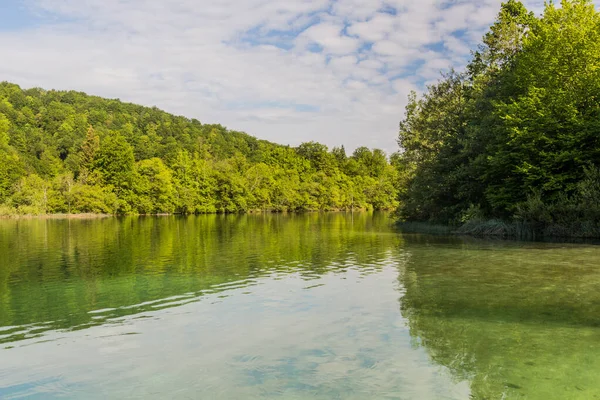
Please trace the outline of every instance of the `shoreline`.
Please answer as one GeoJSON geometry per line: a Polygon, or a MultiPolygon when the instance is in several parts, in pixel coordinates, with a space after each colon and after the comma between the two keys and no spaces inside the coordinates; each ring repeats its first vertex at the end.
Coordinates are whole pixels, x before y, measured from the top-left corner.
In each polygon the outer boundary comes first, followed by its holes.
{"type": "Polygon", "coordinates": [[[522,241],[558,241],[562,242],[581,241],[600,241],[600,227],[594,226],[585,226],[585,222],[579,222],[573,226],[565,226],[557,223],[544,225],[540,225],[519,221],[505,221],[494,219],[489,220],[472,220],[458,226],[436,224],[424,222],[408,222],[396,221],[395,225],[401,232],[408,233],[453,236],[458,236],[486,239],[496,239],[522,241]]]}
{"type": "Polygon", "coordinates": [[[17,214],[11,215],[0,215],[0,220],[6,220],[29,219],[76,219],[80,220],[85,219],[99,219],[111,217],[115,215],[109,214],[80,213],[78,214],[39,214],[41,215],[25,214],[21,215],[17,214]]]}
{"type": "Polygon", "coordinates": [[[37,215],[31,214],[22,214],[0,215],[0,220],[14,220],[25,219],[29,220],[36,219],[74,219],[78,220],[93,219],[97,219],[134,216],[137,217],[158,217],[181,216],[214,215],[245,215],[268,214],[294,214],[317,213],[352,213],[377,212],[392,212],[389,210],[379,210],[357,209],[351,210],[335,209],[333,210],[314,210],[292,211],[249,210],[245,212],[233,213],[211,213],[191,214],[169,213],[143,214],[105,214],[87,213],[67,214],[63,213],[55,214],[41,214],[37,215]]]}

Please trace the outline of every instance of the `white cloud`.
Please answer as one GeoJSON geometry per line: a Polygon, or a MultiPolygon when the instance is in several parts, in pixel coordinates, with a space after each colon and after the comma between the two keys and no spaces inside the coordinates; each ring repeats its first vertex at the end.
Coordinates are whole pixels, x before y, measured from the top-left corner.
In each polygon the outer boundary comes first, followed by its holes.
{"type": "Polygon", "coordinates": [[[400,80],[394,80],[392,83],[394,90],[402,96],[407,97],[411,91],[418,91],[418,87],[414,84],[408,81],[398,79],[400,80]]]}
{"type": "Polygon", "coordinates": [[[343,26],[335,24],[321,23],[312,26],[299,35],[297,39],[298,47],[303,48],[301,47],[315,43],[321,46],[326,53],[335,54],[349,54],[356,51],[360,44],[358,39],[349,37],[342,34],[343,26]]]}
{"type": "Polygon", "coordinates": [[[394,26],[397,18],[393,15],[382,13],[377,13],[376,15],[367,21],[359,22],[353,24],[348,28],[348,32],[353,35],[357,36],[366,41],[371,42],[377,42],[386,39],[390,32],[394,30],[394,26]]]}
{"type": "Polygon", "coordinates": [[[453,36],[448,36],[444,38],[444,44],[445,48],[455,55],[462,56],[466,55],[470,53],[471,49],[468,44],[461,40],[453,36]]]}
{"type": "Polygon", "coordinates": [[[395,56],[402,55],[406,48],[397,43],[390,40],[383,40],[374,44],[372,48],[377,53],[382,55],[395,56]]]}
{"type": "Polygon", "coordinates": [[[348,20],[355,21],[365,20],[376,13],[384,4],[384,1],[378,0],[339,0],[332,3],[332,12],[336,15],[348,20]]]}
{"type": "MultiPolygon", "coordinates": [[[[298,144],[303,141],[316,140],[332,145],[344,144],[348,150],[364,144],[395,152],[397,128],[408,93],[437,78],[439,71],[452,66],[463,65],[470,49],[493,20],[499,8],[500,0],[464,0],[444,3],[439,0],[293,0],[282,2],[262,0],[26,0],[42,21],[38,26],[0,32],[0,51],[4,60],[0,65],[0,78],[26,86],[80,90],[90,93],[158,107],[206,122],[214,122],[280,143],[298,144]],[[396,8],[396,13],[388,13],[390,5],[396,8]]],[[[534,4],[539,10],[539,0],[530,0],[534,4]]]]}
{"type": "Polygon", "coordinates": [[[356,63],[357,65],[357,60],[356,56],[352,55],[346,55],[348,56],[335,57],[330,60],[329,65],[333,70],[338,71],[342,73],[349,74],[354,70],[356,63]]]}
{"type": "Polygon", "coordinates": [[[447,70],[452,67],[452,63],[450,60],[443,58],[434,58],[426,61],[418,70],[418,75],[426,79],[431,80],[435,79],[440,76],[440,73],[447,70]]]}

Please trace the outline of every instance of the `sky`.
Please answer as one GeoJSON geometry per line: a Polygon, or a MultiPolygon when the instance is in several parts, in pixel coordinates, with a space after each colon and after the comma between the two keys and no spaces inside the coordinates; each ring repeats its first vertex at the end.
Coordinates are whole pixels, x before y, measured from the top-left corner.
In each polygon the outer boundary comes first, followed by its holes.
{"type": "MultiPolygon", "coordinates": [[[[420,91],[451,67],[461,69],[499,10],[501,0],[100,0],[0,0],[0,81],[6,80],[25,87],[83,91],[87,93],[160,108],[175,114],[197,119],[204,123],[219,123],[229,128],[279,143],[294,145],[313,140],[332,146],[344,145],[349,153],[359,146],[380,148],[389,153],[397,150],[396,137],[409,91],[420,91]]],[[[538,14],[544,1],[530,0],[524,3],[538,14]]]]}

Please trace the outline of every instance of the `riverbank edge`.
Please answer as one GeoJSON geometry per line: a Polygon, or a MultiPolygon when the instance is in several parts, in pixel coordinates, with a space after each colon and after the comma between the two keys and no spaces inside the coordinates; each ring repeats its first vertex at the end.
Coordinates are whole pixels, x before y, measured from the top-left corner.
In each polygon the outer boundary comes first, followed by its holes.
{"type": "Polygon", "coordinates": [[[60,213],[58,214],[41,214],[37,215],[31,214],[14,214],[0,215],[0,220],[30,219],[75,219],[79,220],[88,219],[99,219],[111,217],[115,215],[109,214],[82,213],[72,214],[64,214],[60,213]]]}
{"type": "Polygon", "coordinates": [[[337,209],[315,210],[279,211],[275,210],[248,210],[244,212],[238,212],[234,213],[226,212],[204,213],[194,214],[172,213],[135,214],[116,214],[94,213],[81,213],[69,214],[65,213],[49,214],[0,214],[0,220],[23,219],[97,219],[113,217],[138,216],[152,216],[156,217],[175,216],[211,215],[241,215],[264,214],[294,214],[317,213],[346,212],[350,213],[353,212],[370,212],[374,211],[381,212],[389,212],[392,210],[386,209],[380,209],[376,210],[364,208],[356,208],[352,209],[337,209]]]}
{"type": "Polygon", "coordinates": [[[414,233],[440,235],[449,235],[522,240],[565,239],[600,239],[600,226],[592,221],[575,221],[570,227],[556,223],[546,224],[521,221],[507,221],[496,219],[485,220],[478,219],[468,221],[461,225],[444,225],[425,222],[403,221],[396,221],[396,226],[402,231],[409,233],[414,233]]]}

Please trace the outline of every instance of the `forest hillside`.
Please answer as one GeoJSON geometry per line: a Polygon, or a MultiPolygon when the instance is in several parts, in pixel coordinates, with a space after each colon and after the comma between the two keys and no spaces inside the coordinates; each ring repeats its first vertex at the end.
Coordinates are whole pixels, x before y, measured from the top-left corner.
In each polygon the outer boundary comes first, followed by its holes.
{"type": "Polygon", "coordinates": [[[294,211],[362,209],[390,209],[397,206],[396,173],[383,151],[358,148],[348,157],[343,147],[330,149],[313,141],[294,148],[272,143],[216,125],[203,124],[197,120],[172,115],[161,110],[88,95],[79,92],[47,90],[37,88],[25,90],[12,83],[0,83],[0,210],[0,215],[23,214],[78,213],[150,214],[155,213],[227,213],[255,211],[294,211]]]}

